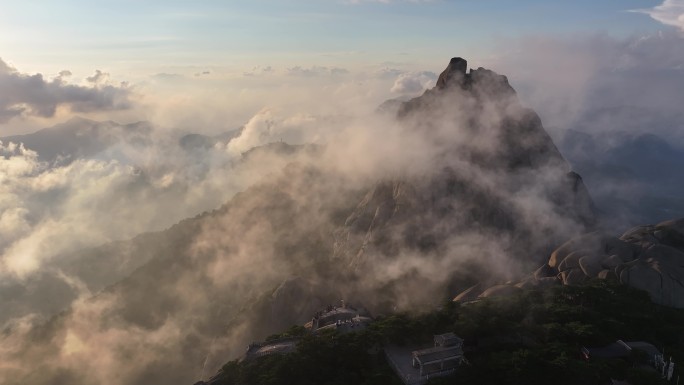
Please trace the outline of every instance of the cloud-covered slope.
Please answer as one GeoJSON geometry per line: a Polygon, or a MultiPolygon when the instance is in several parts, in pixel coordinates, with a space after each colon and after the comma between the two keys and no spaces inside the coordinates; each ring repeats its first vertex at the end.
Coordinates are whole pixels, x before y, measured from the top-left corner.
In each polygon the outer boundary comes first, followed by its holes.
{"type": "MultiPolygon", "coordinates": [[[[533,112],[522,107],[505,77],[483,69],[466,72],[465,60],[455,58],[434,89],[402,105],[398,118],[377,115],[346,121],[324,146],[293,147],[281,142],[245,154],[243,166],[262,178],[215,211],[180,223],[168,230],[97,249],[107,258],[118,254],[151,259],[127,277],[91,298],[81,297],[68,310],[45,325],[38,325],[29,317],[13,320],[2,339],[0,380],[9,384],[144,384],[190,382],[214,372],[217,366],[239,353],[249,340],[280,330],[286,323],[306,321],[315,305],[343,297],[377,311],[427,308],[474,279],[490,280],[513,276],[544,256],[538,252],[554,247],[556,240],[582,232],[593,223],[592,205],[579,177],[570,171],[533,112]]],[[[258,140],[260,131],[272,134],[277,124],[267,117],[248,125],[226,148],[258,140]]]]}

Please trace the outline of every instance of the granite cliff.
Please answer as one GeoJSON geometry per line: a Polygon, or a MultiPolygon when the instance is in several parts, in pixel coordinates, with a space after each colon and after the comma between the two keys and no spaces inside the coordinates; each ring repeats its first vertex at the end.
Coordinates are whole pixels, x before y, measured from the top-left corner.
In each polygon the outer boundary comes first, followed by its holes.
{"type": "MultiPolygon", "coordinates": [[[[382,180],[369,190],[342,226],[335,231],[335,259],[342,260],[356,271],[366,271],[380,259],[390,261],[408,252],[423,256],[428,260],[447,263],[458,248],[471,255],[458,258],[455,264],[468,260],[489,273],[485,280],[504,277],[513,269],[540,263],[546,255],[571,234],[586,232],[596,224],[593,205],[580,176],[572,171],[544,129],[540,119],[534,111],[521,106],[506,77],[484,68],[467,71],[467,62],[461,58],[453,58],[439,77],[436,86],[418,97],[402,103],[397,110],[397,124],[402,129],[421,133],[433,146],[430,163],[433,167],[421,174],[392,180],[382,180]]],[[[434,277],[422,276],[427,281],[416,284],[429,286],[434,277]]]]}

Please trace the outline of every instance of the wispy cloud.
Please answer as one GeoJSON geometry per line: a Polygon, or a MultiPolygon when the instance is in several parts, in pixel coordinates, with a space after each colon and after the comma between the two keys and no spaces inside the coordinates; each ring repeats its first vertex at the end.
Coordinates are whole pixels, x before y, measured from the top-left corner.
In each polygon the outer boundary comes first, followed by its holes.
{"type": "Polygon", "coordinates": [[[428,71],[422,71],[418,72],[413,72],[401,73],[397,78],[390,92],[402,94],[415,94],[423,91],[426,89],[431,88],[437,79],[437,75],[435,73],[428,71]]]}
{"type": "Polygon", "coordinates": [[[70,71],[62,71],[58,77],[52,80],[46,80],[41,73],[33,75],[24,74],[11,67],[0,59],[0,123],[4,123],[16,117],[29,115],[50,118],[56,114],[58,107],[67,107],[73,111],[82,113],[104,111],[119,110],[131,108],[130,90],[125,84],[119,85],[111,85],[106,82],[107,74],[98,70],[93,76],[86,78],[93,86],[80,86],[66,83],[63,78],[69,75],[70,71]]]}
{"type": "Polygon", "coordinates": [[[346,69],[337,67],[333,67],[317,66],[307,67],[295,66],[287,69],[287,74],[293,76],[310,77],[323,76],[347,75],[350,72],[346,69]]]}
{"type": "Polygon", "coordinates": [[[642,9],[634,10],[632,11],[646,14],[657,21],[666,25],[673,26],[684,32],[684,0],[664,0],[662,4],[649,9],[642,9]]]}

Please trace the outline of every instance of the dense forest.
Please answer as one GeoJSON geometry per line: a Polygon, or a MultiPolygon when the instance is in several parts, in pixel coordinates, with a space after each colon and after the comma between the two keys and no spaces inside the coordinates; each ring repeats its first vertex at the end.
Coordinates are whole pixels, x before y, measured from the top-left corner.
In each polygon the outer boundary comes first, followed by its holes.
{"type": "Polygon", "coordinates": [[[652,303],[646,293],[617,283],[596,280],[582,286],[562,286],[546,291],[526,291],[507,298],[490,298],[466,304],[448,301],[436,311],[419,315],[399,314],[378,317],[376,321],[363,331],[347,334],[332,332],[310,335],[303,327],[295,326],[280,335],[269,338],[295,336],[302,337],[295,353],[267,356],[251,360],[227,362],[219,373],[215,383],[223,385],[338,384],[401,384],[400,379],[394,374],[384,358],[382,347],[390,344],[411,346],[431,341],[432,335],[452,331],[465,340],[465,353],[468,363],[451,376],[430,380],[429,384],[451,384],[455,382],[468,384],[605,384],[612,378],[626,380],[633,384],[666,384],[656,372],[639,368],[647,358],[635,352],[629,359],[582,360],[580,353],[581,346],[602,346],[618,340],[650,342],[678,362],[684,362],[684,310],[665,307],[652,303]]]}

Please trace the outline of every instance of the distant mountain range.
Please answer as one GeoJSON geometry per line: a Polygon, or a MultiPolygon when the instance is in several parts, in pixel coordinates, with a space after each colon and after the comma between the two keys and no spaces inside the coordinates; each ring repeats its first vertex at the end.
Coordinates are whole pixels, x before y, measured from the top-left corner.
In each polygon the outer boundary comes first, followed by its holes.
{"type": "Polygon", "coordinates": [[[684,149],[676,147],[665,139],[653,134],[617,134],[602,138],[593,133],[573,130],[568,130],[559,145],[575,168],[583,177],[597,205],[603,213],[603,217],[610,225],[627,227],[645,223],[655,223],[672,218],[684,216],[684,201],[681,197],[684,191],[684,149]]]}
{"type": "Polygon", "coordinates": [[[1,141],[6,142],[22,143],[28,148],[37,152],[40,160],[52,163],[56,162],[63,163],[72,161],[77,158],[85,158],[93,156],[105,150],[110,146],[119,142],[123,142],[136,146],[145,146],[150,144],[152,128],[148,122],[140,122],[123,125],[111,121],[99,122],[77,117],[63,123],[28,134],[2,137],[1,141]]]}
{"type": "MultiPolygon", "coordinates": [[[[93,157],[106,151],[117,144],[122,144],[139,148],[149,147],[155,139],[153,135],[154,127],[148,122],[143,121],[127,124],[121,124],[111,121],[100,122],[79,117],[75,117],[66,122],[28,134],[0,137],[0,141],[5,142],[23,143],[25,147],[36,152],[40,160],[51,163],[66,164],[76,159],[93,157]]],[[[177,144],[184,150],[189,151],[208,149],[219,143],[227,143],[233,138],[239,135],[242,129],[240,128],[213,135],[207,135],[195,133],[183,134],[179,136],[177,144]]],[[[110,156],[115,158],[117,154],[108,153],[102,156],[103,160],[110,156]]]]}

